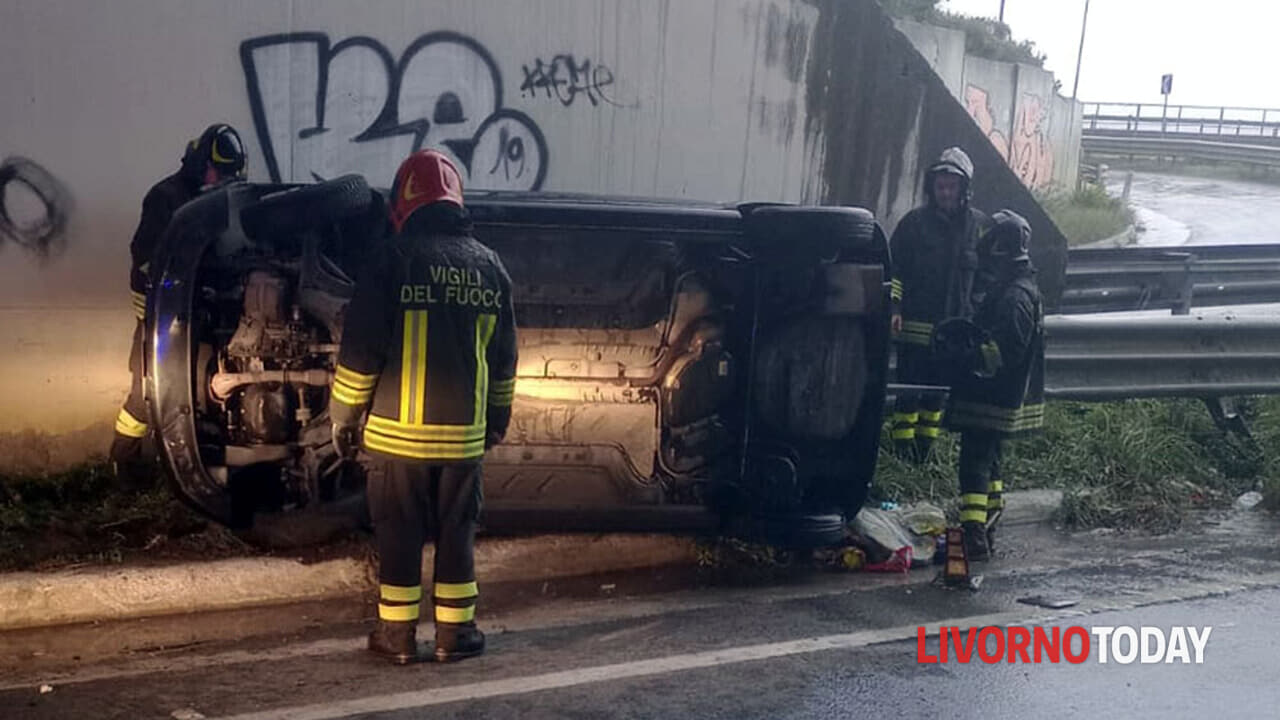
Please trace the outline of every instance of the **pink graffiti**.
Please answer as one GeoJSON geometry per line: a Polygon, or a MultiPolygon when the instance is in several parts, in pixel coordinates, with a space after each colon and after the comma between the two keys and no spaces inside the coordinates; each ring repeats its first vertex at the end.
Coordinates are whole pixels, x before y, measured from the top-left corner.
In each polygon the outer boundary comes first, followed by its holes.
{"type": "Polygon", "coordinates": [[[985,89],[972,85],[967,85],[965,92],[965,104],[967,110],[1007,163],[1009,159],[1009,143],[1004,134],[996,128],[989,102],[989,94],[985,89]]]}
{"type": "Polygon", "coordinates": [[[1041,98],[1030,94],[1023,94],[1017,109],[1017,120],[1014,131],[1011,166],[1028,187],[1035,188],[1043,187],[1052,181],[1054,162],[1053,150],[1048,138],[1046,128],[1047,114],[1044,102],[1041,98]]]}

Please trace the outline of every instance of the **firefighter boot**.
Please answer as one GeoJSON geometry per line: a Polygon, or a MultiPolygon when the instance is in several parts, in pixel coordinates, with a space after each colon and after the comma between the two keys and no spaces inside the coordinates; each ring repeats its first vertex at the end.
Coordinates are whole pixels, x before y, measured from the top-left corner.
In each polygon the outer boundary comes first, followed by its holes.
{"type": "Polygon", "coordinates": [[[128,490],[145,489],[152,484],[151,468],[144,458],[143,439],[122,435],[117,432],[109,452],[112,470],[118,488],[128,490]]]}
{"type": "Polygon", "coordinates": [[[368,636],[368,651],[388,659],[398,665],[407,665],[421,660],[416,638],[417,621],[388,621],[379,619],[374,629],[368,636]]]}
{"type": "Polygon", "coordinates": [[[435,657],[436,661],[444,663],[453,662],[481,655],[485,649],[485,637],[482,631],[476,628],[474,622],[460,624],[447,624],[437,623],[436,634],[435,657]]]}
{"type": "Polygon", "coordinates": [[[987,542],[987,529],[985,523],[973,521],[966,521],[962,523],[966,553],[970,561],[980,561],[989,560],[990,552],[987,542]]]}

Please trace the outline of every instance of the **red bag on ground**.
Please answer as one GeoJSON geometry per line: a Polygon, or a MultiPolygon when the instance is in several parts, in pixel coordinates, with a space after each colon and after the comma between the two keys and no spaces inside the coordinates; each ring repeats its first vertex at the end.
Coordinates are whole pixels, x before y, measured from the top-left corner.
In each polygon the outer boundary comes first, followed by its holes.
{"type": "Polygon", "coordinates": [[[868,572],[883,572],[890,573],[895,572],[908,573],[912,565],[913,551],[911,546],[904,546],[892,552],[889,558],[883,562],[864,565],[864,570],[868,572]]]}

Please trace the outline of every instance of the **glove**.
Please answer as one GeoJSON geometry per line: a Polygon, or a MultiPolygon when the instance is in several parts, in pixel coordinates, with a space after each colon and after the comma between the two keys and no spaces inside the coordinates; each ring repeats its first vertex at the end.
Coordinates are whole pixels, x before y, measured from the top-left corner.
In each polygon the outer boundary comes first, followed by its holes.
{"type": "Polygon", "coordinates": [[[486,452],[494,446],[501,443],[503,438],[503,434],[498,432],[490,431],[486,433],[484,447],[486,452]]]}
{"type": "Polygon", "coordinates": [[[356,458],[359,447],[359,427],[335,422],[332,426],[332,441],[335,450],[340,457],[349,460],[356,458]]]}
{"type": "Polygon", "coordinates": [[[959,377],[972,375],[983,366],[982,346],[991,340],[987,332],[970,321],[957,318],[952,318],[939,323],[935,328],[931,342],[932,353],[942,366],[949,368],[959,377]]]}

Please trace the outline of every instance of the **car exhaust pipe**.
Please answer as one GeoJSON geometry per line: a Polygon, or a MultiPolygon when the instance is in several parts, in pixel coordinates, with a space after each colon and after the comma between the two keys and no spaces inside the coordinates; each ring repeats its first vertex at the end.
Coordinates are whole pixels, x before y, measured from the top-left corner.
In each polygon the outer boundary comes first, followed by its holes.
{"type": "Polygon", "coordinates": [[[220,401],[226,400],[236,390],[244,386],[267,383],[278,383],[294,385],[307,385],[321,387],[330,386],[334,376],[334,372],[324,369],[308,369],[306,370],[268,370],[252,372],[228,373],[217,373],[210,379],[210,388],[214,397],[220,401]]]}

